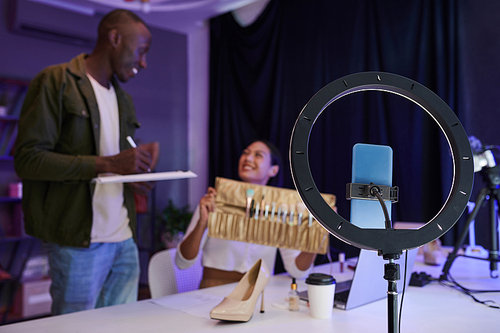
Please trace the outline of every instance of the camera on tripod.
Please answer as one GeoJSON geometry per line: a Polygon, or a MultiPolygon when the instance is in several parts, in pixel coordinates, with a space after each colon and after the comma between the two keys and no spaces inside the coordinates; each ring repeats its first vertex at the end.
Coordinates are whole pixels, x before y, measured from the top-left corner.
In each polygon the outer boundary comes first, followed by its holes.
{"type": "Polygon", "coordinates": [[[469,136],[469,140],[473,155],[474,172],[481,172],[486,181],[493,185],[500,185],[500,168],[496,162],[495,156],[492,151],[492,149],[498,149],[498,146],[483,146],[480,140],[473,136],[469,136]]]}
{"type": "Polygon", "coordinates": [[[465,254],[461,256],[490,261],[490,276],[493,278],[499,278],[498,265],[500,261],[499,254],[498,231],[499,233],[498,222],[498,211],[500,204],[500,191],[499,187],[500,181],[500,170],[497,164],[492,150],[500,150],[498,146],[483,146],[479,140],[474,136],[470,136],[469,141],[473,154],[474,172],[481,172],[488,186],[481,189],[476,199],[476,203],[472,203],[473,210],[469,211],[469,215],[464,227],[459,236],[452,252],[448,256],[447,260],[443,268],[440,280],[446,280],[449,275],[449,271],[453,262],[458,255],[458,250],[461,248],[468,233],[470,233],[470,246],[466,249],[465,254]],[[489,204],[490,230],[491,246],[489,253],[480,245],[476,246],[473,223],[480,209],[487,200],[489,204]]]}

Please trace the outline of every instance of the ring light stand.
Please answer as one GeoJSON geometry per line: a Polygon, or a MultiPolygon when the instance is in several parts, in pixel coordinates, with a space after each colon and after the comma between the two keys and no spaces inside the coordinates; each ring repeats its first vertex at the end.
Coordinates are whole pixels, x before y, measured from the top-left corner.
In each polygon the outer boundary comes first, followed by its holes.
{"type": "Polygon", "coordinates": [[[334,236],[347,243],[362,249],[374,250],[385,259],[389,260],[384,277],[389,283],[388,298],[389,314],[389,332],[397,332],[397,289],[395,281],[399,276],[398,265],[394,264],[394,259],[398,259],[403,250],[413,249],[433,241],[447,232],[456,222],[464,212],[471,194],[473,183],[473,156],[466,133],[457,117],[445,102],[429,89],[415,81],[398,75],[381,72],[363,72],[346,76],[329,83],[313,96],[300,113],[293,129],[290,145],[290,157],[291,171],[295,186],[303,202],[318,222],[334,236]],[[444,134],[451,149],[453,164],[453,178],[451,190],[445,203],[436,216],[419,229],[364,229],[352,224],[336,213],[323,199],[314,182],[309,165],[308,145],[311,131],[320,114],[332,103],[344,96],[361,91],[379,91],[392,93],[407,98],[422,108],[437,122],[444,134]]]}

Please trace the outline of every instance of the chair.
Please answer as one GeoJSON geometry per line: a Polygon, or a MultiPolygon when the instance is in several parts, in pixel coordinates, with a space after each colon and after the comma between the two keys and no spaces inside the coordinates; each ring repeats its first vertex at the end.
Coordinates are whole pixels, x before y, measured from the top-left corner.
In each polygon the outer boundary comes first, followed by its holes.
{"type": "Polygon", "coordinates": [[[167,295],[189,291],[198,289],[202,278],[203,268],[201,264],[201,255],[199,255],[197,261],[190,268],[181,270],[175,264],[176,248],[159,251],[154,254],[149,261],[148,270],[148,280],[151,296],[151,298],[157,298],[167,295]]]}

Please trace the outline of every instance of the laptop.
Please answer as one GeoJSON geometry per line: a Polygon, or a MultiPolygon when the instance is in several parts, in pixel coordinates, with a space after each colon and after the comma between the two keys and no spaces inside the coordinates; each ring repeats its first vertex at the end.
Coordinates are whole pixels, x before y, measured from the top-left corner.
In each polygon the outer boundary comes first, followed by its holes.
{"type": "MultiPolygon", "coordinates": [[[[348,310],[379,300],[387,297],[388,285],[388,281],[384,279],[384,265],[390,261],[384,259],[375,252],[361,249],[352,280],[337,282],[335,290],[334,307],[341,309],[348,310]]],[[[413,268],[418,249],[407,250],[408,258],[406,282],[406,287],[408,286],[413,268]]],[[[400,279],[397,283],[398,287],[398,293],[401,293],[403,289],[403,283],[406,252],[401,255],[400,259],[395,261],[400,267],[400,279]]],[[[308,301],[307,290],[299,293],[299,297],[303,300],[308,301]]]]}

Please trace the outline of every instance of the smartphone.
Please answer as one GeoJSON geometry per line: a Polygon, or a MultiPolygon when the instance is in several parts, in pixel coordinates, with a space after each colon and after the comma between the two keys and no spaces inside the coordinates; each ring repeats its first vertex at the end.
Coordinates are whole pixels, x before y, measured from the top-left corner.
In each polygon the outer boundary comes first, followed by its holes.
{"type": "MultiPolygon", "coordinates": [[[[393,152],[391,147],[383,145],[364,144],[358,143],[353,146],[352,169],[352,183],[369,184],[392,186],[393,164],[393,152]]],[[[351,207],[350,222],[361,228],[385,228],[385,217],[379,201],[377,200],[351,199],[351,207]]],[[[386,207],[391,218],[391,207],[392,205],[390,201],[385,201],[386,207]]]]}

